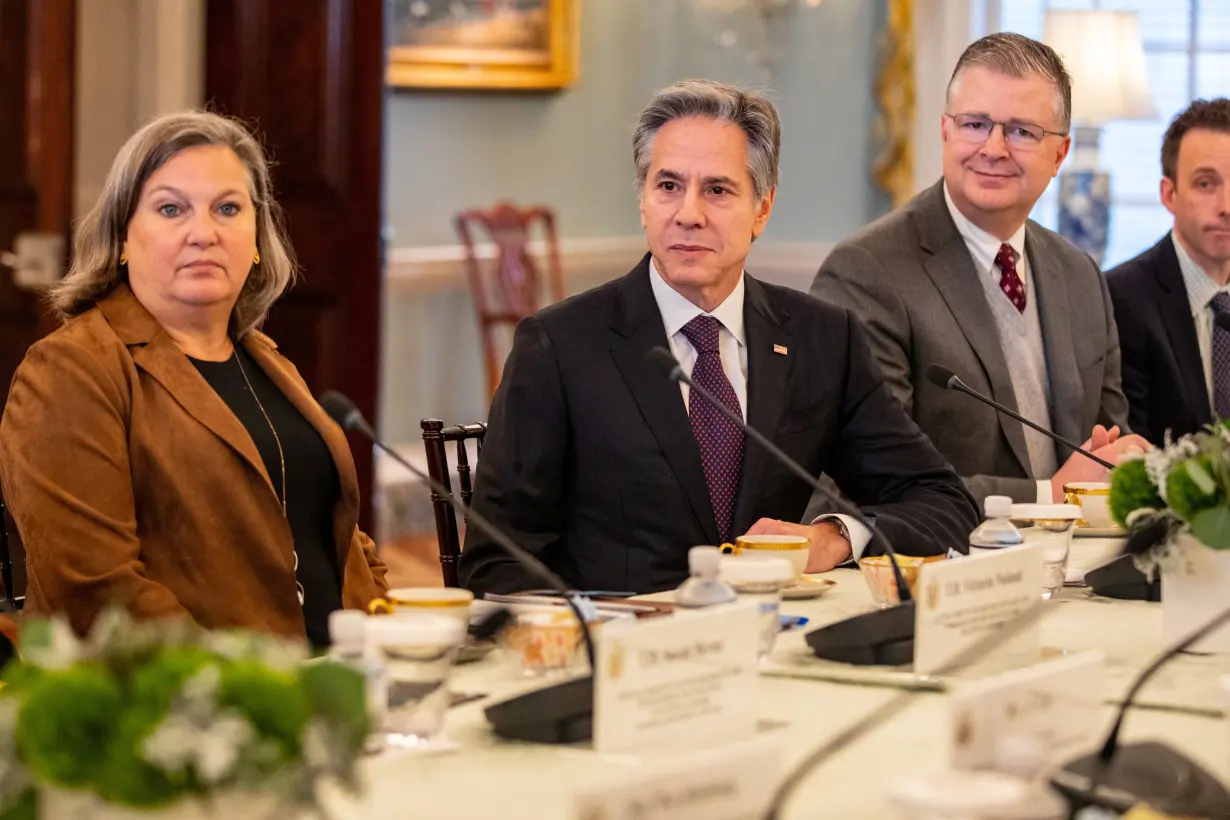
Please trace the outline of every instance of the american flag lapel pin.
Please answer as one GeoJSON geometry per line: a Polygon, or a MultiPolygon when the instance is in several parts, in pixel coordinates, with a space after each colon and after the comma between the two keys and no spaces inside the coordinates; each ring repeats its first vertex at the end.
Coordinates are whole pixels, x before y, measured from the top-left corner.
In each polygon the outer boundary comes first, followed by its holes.
{"type": "Polygon", "coordinates": [[[789,353],[786,346],[778,344],[773,344],[773,353],[781,355],[785,356],[789,353]]]}

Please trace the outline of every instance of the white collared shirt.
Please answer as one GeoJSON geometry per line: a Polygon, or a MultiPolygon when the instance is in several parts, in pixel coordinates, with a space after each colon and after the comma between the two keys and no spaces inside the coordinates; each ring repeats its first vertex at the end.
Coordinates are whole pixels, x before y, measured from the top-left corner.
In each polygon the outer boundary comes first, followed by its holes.
{"type": "MultiPolygon", "coordinates": [[[[972,257],[975,267],[980,274],[992,278],[997,286],[1001,278],[1001,273],[995,263],[1002,241],[974,224],[961,212],[952,199],[945,182],[944,195],[950,214],[972,257]]],[[[1025,226],[1023,223],[1007,242],[1014,251],[1017,273],[1023,283],[1027,299],[1032,299],[1032,283],[1028,260],[1025,254],[1025,226]]]]}
{"type": "Polygon", "coordinates": [[[1212,352],[1215,313],[1209,302],[1219,293],[1230,293],[1230,286],[1220,286],[1204,272],[1186,250],[1173,230],[1170,236],[1176,251],[1193,318],[1211,410],[1215,416],[1212,352]]]}
{"type": "MultiPolygon", "coordinates": [[[[705,312],[673,289],[662,277],[651,257],[650,264],[650,283],[664,326],[671,352],[679,362],[683,372],[691,376],[698,354],[681,329],[698,315],[711,315],[719,321],[719,351],[724,372],[734,389],[745,423],[747,419],[747,380],[748,362],[744,321],[745,275],[741,276],[735,288],[721,304],[711,312],[705,312]]],[[[840,519],[849,533],[853,556],[856,560],[861,556],[871,538],[871,531],[864,523],[846,515],[821,515],[811,523],[830,518],[840,519]]],[[[690,400],[688,386],[681,382],[680,386],[685,410],[690,400]]],[[[745,446],[758,446],[754,442],[745,446]]]]}
{"type": "MultiPolygon", "coordinates": [[[[697,352],[682,331],[683,327],[699,315],[711,315],[719,321],[719,350],[724,372],[734,389],[745,423],[747,419],[747,358],[743,310],[745,283],[743,275],[729,296],[710,313],[706,313],[675,290],[664,280],[651,259],[650,264],[650,280],[672,353],[679,362],[684,372],[690,376],[696,362],[697,352]]],[[[689,386],[681,381],[680,386],[685,406],[689,403],[689,386]]]]}
{"type": "MultiPolygon", "coordinates": [[[[945,200],[950,214],[970,254],[979,275],[989,277],[998,285],[1002,274],[995,263],[1002,241],[976,225],[963,214],[952,199],[945,181],[943,188],[945,200]]],[[[1034,299],[1031,273],[1025,250],[1025,227],[1023,223],[1007,241],[1014,253],[1017,273],[1022,282],[1027,301],[1034,299]]],[[[1050,504],[1054,502],[1053,489],[1049,479],[1039,479],[1036,483],[1036,503],[1050,504]]]]}

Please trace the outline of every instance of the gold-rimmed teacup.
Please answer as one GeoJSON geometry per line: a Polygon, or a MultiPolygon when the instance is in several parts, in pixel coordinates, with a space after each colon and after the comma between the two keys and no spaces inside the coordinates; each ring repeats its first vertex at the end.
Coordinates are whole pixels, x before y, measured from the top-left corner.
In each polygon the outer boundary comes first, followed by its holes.
{"type": "Polygon", "coordinates": [[[809,541],[806,537],[789,535],[748,534],[737,537],[734,545],[724,543],[722,551],[739,555],[755,555],[785,558],[790,561],[797,580],[804,575],[810,551],[809,541]]]}
{"type": "Polygon", "coordinates": [[[1082,518],[1076,522],[1076,526],[1101,529],[1115,526],[1109,505],[1111,484],[1104,482],[1071,482],[1064,485],[1065,503],[1080,506],[1082,518]]]}
{"type": "Polygon", "coordinates": [[[372,615],[425,613],[435,615],[444,615],[458,620],[464,627],[468,628],[471,607],[475,598],[470,590],[454,588],[423,587],[389,589],[384,598],[376,598],[369,603],[368,610],[372,615]]]}

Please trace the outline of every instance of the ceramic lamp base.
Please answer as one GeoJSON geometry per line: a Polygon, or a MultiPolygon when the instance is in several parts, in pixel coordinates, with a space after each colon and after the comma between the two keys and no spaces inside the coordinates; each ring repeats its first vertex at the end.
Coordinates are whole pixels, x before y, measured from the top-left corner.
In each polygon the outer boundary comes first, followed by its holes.
{"type": "Polygon", "coordinates": [[[1105,171],[1085,169],[1062,172],[1059,179],[1059,233],[1069,240],[1101,266],[1108,247],[1110,195],[1110,175],[1105,171]]]}

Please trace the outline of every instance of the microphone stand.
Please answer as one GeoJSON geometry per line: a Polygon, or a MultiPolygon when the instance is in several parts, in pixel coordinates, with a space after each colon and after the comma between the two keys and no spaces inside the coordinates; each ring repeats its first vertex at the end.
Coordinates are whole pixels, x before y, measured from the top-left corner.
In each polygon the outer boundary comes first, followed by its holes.
{"type": "MultiPolygon", "coordinates": [[[[650,352],[651,356],[671,366],[669,376],[672,380],[686,384],[690,391],[695,391],[730,421],[739,427],[760,446],[766,450],[779,462],[814,489],[826,492],[821,482],[760,432],[746,423],[741,416],[730,409],[710,391],[695,383],[683,370],[676,359],[665,348],[655,347],[650,352]]],[[[898,591],[899,602],[906,603],[913,599],[896,559],[896,553],[886,537],[873,531],[873,538],[878,539],[890,562],[898,591]]],[[[854,508],[855,518],[863,520],[862,512],[854,508]]],[[[834,499],[840,506],[842,499],[834,499]]]]}
{"type": "Polygon", "coordinates": [[[1090,805],[1125,811],[1139,803],[1147,803],[1154,809],[1178,816],[1211,817],[1230,817],[1230,794],[1217,778],[1183,755],[1158,742],[1146,742],[1120,747],[1118,742],[1127,712],[1146,683],[1173,658],[1230,621],[1230,607],[1217,613],[1213,618],[1158,656],[1136,679],[1126,694],[1103,744],[1098,752],[1070,762],[1052,776],[1051,783],[1069,799],[1075,809],[1090,805]],[[1104,784],[1109,788],[1105,793],[1100,793],[1104,784]]]}
{"type": "Polygon", "coordinates": [[[560,593],[578,621],[592,673],[596,669],[595,650],[587,623],[576,600],[579,594],[538,559],[520,547],[486,518],[456,498],[450,490],[397,453],[380,439],[354,403],[340,392],[331,390],[321,395],[320,404],[343,429],[358,431],[379,449],[429,485],[430,489],[448,502],[467,523],[472,523],[504,550],[552,589],[560,593]]]}
{"type": "MultiPolygon", "coordinates": [[[[857,665],[897,665],[912,662],[915,615],[915,602],[897,560],[897,555],[887,537],[873,530],[873,537],[878,539],[889,561],[898,591],[899,605],[864,613],[811,631],[806,636],[806,641],[817,657],[857,665]]],[[[661,346],[649,351],[649,358],[669,372],[670,379],[687,385],[793,473],[814,489],[825,492],[819,481],[759,431],[747,424],[740,415],[729,408],[709,391],[693,382],[670,352],[661,346]]],[[[862,520],[862,512],[839,496],[831,499],[841,513],[862,520]]]]}
{"type": "MultiPolygon", "coordinates": [[[[912,690],[905,690],[818,748],[797,764],[777,788],[766,811],[765,820],[778,820],[786,802],[810,773],[823,763],[861,737],[903,711],[914,699],[918,693],[912,690]]],[[[941,675],[976,661],[1037,620],[1057,604],[1039,601],[997,630],[983,636],[960,652],[935,672],[941,675]]]]}

